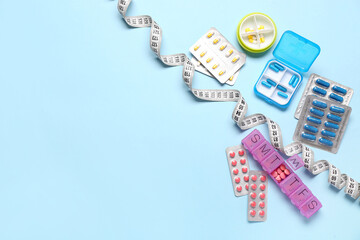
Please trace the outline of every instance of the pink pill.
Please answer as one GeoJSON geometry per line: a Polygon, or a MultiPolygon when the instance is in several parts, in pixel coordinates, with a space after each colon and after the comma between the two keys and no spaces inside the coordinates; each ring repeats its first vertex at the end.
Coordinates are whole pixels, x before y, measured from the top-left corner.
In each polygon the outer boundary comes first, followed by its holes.
{"type": "Polygon", "coordinates": [[[261,183],[260,188],[263,192],[264,191],[266,187],[263,183],[262,185],[261,183]]]}
{"type": "Polygon", "coordinates": [[[285,179],[286,176],[285,173],[281,173],[280,175],[281,179],[285,179]]]}
{"type": "Polygon", "coordinates": [[[257,213],[253,210],[251,210],[250,213],[250,215],[254,217],[256,214],[257,213]]]}
{"type": "Polygon", "coordinates": [[[283,172],[286,168],[285,165],[282,164],[280,167],[280,168],[283,172]]]}
{"type": "Polygon", "coordinates": [[[246,159],[240,159],[240,162],[243,166],[246,162],[246,159]]]}
{"type": "Polygon", "coordinates": [[[259,197],[263,200],[264,198],[265,200],[265,194],[264,193],[260,193],[259,197]]]}
{"type": "Polygon", "coordinates": [[[266,213],[262,210],[260,210],[259,213],[259,215],[263,217],[265,214],[266,213]]]}
{"type": "Polygon", "coordinates": [[[255,201],[251,201],[250,204],[251,207],[254,208],[256,207],[256,202],[255,201]]]}
{"type": "Polygon", "coordinates": [[[247,183],[245,186],[246,190],[249,190],[249,187],[247,183]]]}
{"type": "Polygon", "coordinates": [[[257,180],[257,176],[256,175],[252,175],[251,177],[252,181],[256,181],[257,180]]]}
{"type": "Polygon", "coordinates": [[[239,192],[243,191],[242,190],[242,187],[240,186],[239,186],[235,189],[239,192]]]}
{"type": "Polygon", "coordinates": [[[281,178],[279,174],[275,179],[279,182],[281,181],[281,178]]]}
{"type": "Polygon", "coordinates": [[[234,158],[235,156],[235,152],[232,152],[229,154],[231,158],[234,158]]]}
{"type": "Polygon", "coordinates": [[[240,178],[238,177],[236,177],[235,180],[236,183],[240,183],[240,178]]]}
{"type": "Polygon", "coordinates": [[[262,175],[260,178],[261,181],[264,182],[266,181],[266,176],[262,175]]]}
{"type": "Polygon", "coordinates": [[[286,168],[284,172],[286,175],[290,175],[290,171],[287,169],[286,168]]]}
{"type": "Polygon", "coordinates": [[[244,181],[247,182],[249,181],[249,176],[247,175],[244,176],[244,181]]]}
{"type": "Polygon", "coordinates": [[[257,186],[256,184],[252,184],[251,187],[253,190],[256,190],[257,186]]]}
{"type": "Polygon", "coordinates": [[[250,197],[254,199],[256,198],[257,194],[254,192],[250,194],[250,197]]]}
{"type": "Polygon", "coordinates": [[[234,160],[230,163],[232,163],[232,166],[236,166],[237,162],[238,161],[234,160]]]}
{"type": "Polygon", "coordinates": [[[279,174],[283,173],[282,172],[282,171],[279,167],[277,170],[278,175],[279,174]]]}
{"type": "Polygon", "coordinates": [[[239,152],[238,150],[238,154],[241,156],[245,155],[244,154],[244,150],[240,150],[239,152]]]}
{"type": "Polygon", "coordinates": [[[260,208],[264,208],[265,207],[265,203],[264,202],[260,202],[259,205],[260,208]]]}
{"type": "Polygon", "coordinates": [[[273,171],[271,175],[275,178],[279,175],[278,174],[276,171],[273,171]]]}
{"type": "Polygon", "coordinates": [[[240,172],[239,171],[238,169],[234,169],[233,172],[234,175],[236,175],[240,172]]]}
{"type": "Polygon", "coordinates": [[[248,171],[247,167],[243,167],[242,170],[243,173],[246,173],[248,171]]]}

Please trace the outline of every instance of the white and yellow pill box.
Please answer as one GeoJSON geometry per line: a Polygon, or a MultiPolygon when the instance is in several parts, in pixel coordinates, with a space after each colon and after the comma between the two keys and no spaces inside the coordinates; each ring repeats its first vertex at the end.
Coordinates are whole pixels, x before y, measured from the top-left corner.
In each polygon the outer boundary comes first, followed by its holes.
{"type": "Polygon", "coordinates": [[[246,60],[246,56],[244,53],[240,53],[219,31],[212,27],[208,32],[199,39],[194,45],[190,47],[190,51],[194,56],[219,82],[224,83],[240,69],[244,64],[246,60]]]}

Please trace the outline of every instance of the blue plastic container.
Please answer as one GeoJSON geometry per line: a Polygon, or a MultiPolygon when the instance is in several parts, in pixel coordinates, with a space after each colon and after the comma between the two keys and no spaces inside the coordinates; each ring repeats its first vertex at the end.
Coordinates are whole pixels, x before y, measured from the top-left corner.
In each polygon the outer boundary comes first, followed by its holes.
{"type": "Polygon", "coordinates": [[[285,31],[283,34],[279,42],[273,52],[275,59],[270,60],[265,67],[254,87],[255,94],[267,102],[280,108],[284,109],[288,107],[303,78],[301,74],[308,71],[319,54],[321,49],[318,45],[291,31],[285,31]],[[261,81],[267,81],[268,78],[277,84],[269,88],[263,85],[261,81]],[[278,64],[283,67],[283,69],[279,68],[278,64]],[[285,93],[283,89],[287,89],[285,93]]]}

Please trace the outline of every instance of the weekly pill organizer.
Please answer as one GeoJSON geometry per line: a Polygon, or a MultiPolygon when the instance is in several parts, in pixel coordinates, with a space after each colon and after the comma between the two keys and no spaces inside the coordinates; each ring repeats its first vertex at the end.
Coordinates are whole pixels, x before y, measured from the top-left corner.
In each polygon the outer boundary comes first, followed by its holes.
{"type": "Polygon", "coordinates": [[[270,60],[266,65],[258,80],[255,85],[254,90],[256,95],[273,105],[279,108],[284,109],[288,107],[295,93],[303,79],[301,73],[308,71],[320,52],[320,47],[316,44],[291,31],[285,31],[273,52],[275,59],[270,60]]]}
{"type": "Polygon", "coordinates": [[[302,96],[300,100],[297,108],[294,115],[296,119],[300,119],[299,118],[301,111],[304,106],[305,100],[308,95],[315,95],[320,98],[329,100],[340,104],[349,105],[354,92],[352,88],[348,87],[336,82],[323,77],[316,74],[311,74],[302,96]]]}
{"type": "Polygon", "coordinates": [[[351,107],[347,106],[314,96],[307,96],[304,105],[304,107],[300,115],[298,123],[294,133],[293,139],[319,148],[333,153],[337,152],[344,134],[351,111],[351,107]]]}

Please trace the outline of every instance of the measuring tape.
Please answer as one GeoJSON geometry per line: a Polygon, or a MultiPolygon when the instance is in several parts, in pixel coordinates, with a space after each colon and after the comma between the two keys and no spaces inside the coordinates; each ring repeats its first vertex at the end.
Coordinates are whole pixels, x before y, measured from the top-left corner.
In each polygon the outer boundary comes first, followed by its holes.
{"type": "Polygon", "coordinates": [[[195,70],[195,66],[187,56],[183,53],[168,55],[161,55],[160,52],[162,37],[162,31],[159,25],[148,15],[134,16],[126,16],[127,10],[132,0],[119,0],[117,8],[125,21],[129,26],[141,28],[146,27],[150,27],[150,47],[164,65],[171,66],[183,66],[182,76],[185,83],[194,96],[202,100],[208,101],[225,102],[237,102],[236,106],[233,112],[232,117],[241,130],[246,130],[262,124],[266,123],[268,127],[271,144],[278,150],[287,156],[292,156],[296,154],[302,153],[305,168],[314,176],[329,169],[328,180],[329,183],[338,189],[344,188],[345,194],[350,195],[353,199],[357,199],[360,195],[360,184],[356,181],[345,174],[341,173],[339,169],[326,160],[314,161],[314,153],[310,148],[299,142],[294,142],[284,147],[280,126],[269,118],[262,114],[254,114],[249,116],[245,116],[248,108],[246,101],[238,90],[219,90],[197,89],[191,88],[195,70]]]}

